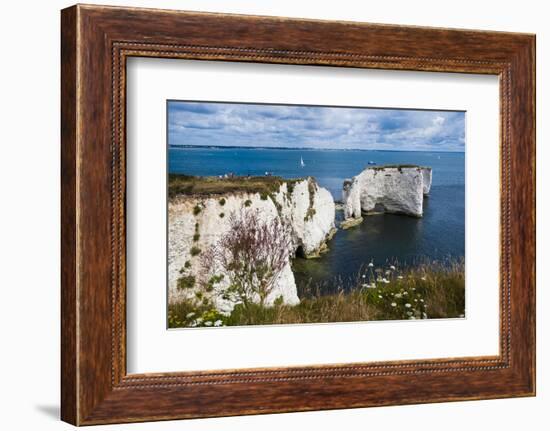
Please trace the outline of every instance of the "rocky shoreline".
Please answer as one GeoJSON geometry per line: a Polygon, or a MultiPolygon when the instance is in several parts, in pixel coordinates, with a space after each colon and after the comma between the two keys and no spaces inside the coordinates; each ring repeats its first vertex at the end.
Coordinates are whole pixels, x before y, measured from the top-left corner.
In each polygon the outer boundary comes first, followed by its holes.
{"type": "Polygon", "coordinates": [[[230,217],[252,211],[266,223],[278,219],[290,226],[288,258],[282,271],[277,276],[272,289],[264,305],[271,306],[277,301],[290,305],[299,304],[295,279],[291,267],[291,260],[297,257],[316,258],[329,250],[329,242],[337,232],[335,210],[343,210],[345,219],[338,227],[348,229],[358,225],[363,221],[363,215],[384,212],[422,217],[423,211],[422,200],[429,192],[431,185],[431,168],[409,165],[368,167],[352,179],[343,181],[343,203],[336,203],[328,190],[318,185],[314,178],[310,177],[296,180],[287,180],[275,177],[239,177],[224,179],[178,176],[169,180],[168,220],[168,283],[170,304],[183,300],[210,301],[221,313],[230,313],[237,303],[224,295],[231,283],[230,277],[220,273],[218,268],[205,267],[202,257],[231,229],[230,217]]]}
{"type": "MultiPolygon", "coordinates": [[[[269,192],[235,191],[205,195],[196,194],[180,195],[170,199],[168,205],[169,220],[168,257],[169,303],[195,296],[212,277],[220,277],[215,268],[204,268],[201,262],[201,255],[209,250],[230,228],[229,215],[247,212],[255,212],[266,223],[277,218],[291,225],[291,237],[288,263],[275,281],[275,285],[267,300],[268,305],[280,298],[287,304],[295,304],[299,302],[296,285],[291,267],[291,259],[297,256],[308,258],[317,257],[328,250],[327,242],[332,238],[336,231],[335,222],[335,204],[329,191],[319,186],[313,178],[292,181],[282,181],[269,192]],[[183,277],[192,281],[184,289],[178,281],[183,277]]],[[[219,310],[230,313],[235,304],[216,294],[227,288],[230,280],[226,277],[213,287],[208,296],[219,310]]]]}

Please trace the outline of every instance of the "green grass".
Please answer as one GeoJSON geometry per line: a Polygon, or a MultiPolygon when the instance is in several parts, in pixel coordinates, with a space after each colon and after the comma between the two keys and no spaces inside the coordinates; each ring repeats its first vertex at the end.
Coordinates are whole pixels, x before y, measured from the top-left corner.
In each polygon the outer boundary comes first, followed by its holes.
{"type": "Polygon", "coordinates": [[[376,171],[380,171],[389,168],[397,169],[400,172],[402,172],[402,169],[411,168],[425,169],[429,169],[429,167],[422,166],[411,164],[386,164],[384,165],[367,166],[367,169],[370,169],[376,171]]]}
{"type": "MultiPolygon", "coordinates": [[[[207,196],[215,194],[221,195],[227,193],[259,193],[267,197],[270,194],[278,191],[282,183],[293,184],[303,179],[285,179],[275,176],[257,176],[253,177],[237,176],[232,178],[204,177],[175,174],[170,174],[168,180],[168,192],[169,198],[173,198],[179,195],[192,195],[207,196]]],[[[222,206],[226,203],[222,197],[219,202],[222,206]]]]}
{"type": "MultiPolygon", "coordinates": [[[[447,265],[437,264],[424,264],[410,270],[403,271],[381,268],[382,272],[375,273],[373,268],[367,268],[366,275],[382,278],[379,274],[384,274],[388,283],[378,281],[375,288],[368,288],[361,284],[364,280],[360,277],[357,287],[350,292],[340,291],[336,294],[324,295],[310,291],[305,293],[299,304],[294,306],[286,305],[279,301],[272,307],[263,307],[258,304],[237,305],[229,316],[216,314],[216,319],[222,322],[218,325],[228,326],[340,322],[437,318],[455,318],[465,316],[465,283],[463,262],[455,262],[447,265]]],[[[179,321],[180,325],[170,327],[202,326],[208,320],[204,318],[197,323],[196,317],[213,311],[212,305],[203,301],[197,307],[192,299],[169,305],[169,314],[174,322],[179,321]],[[195,312],[193,319],[186,319],[187,313],[195,312]]]]}

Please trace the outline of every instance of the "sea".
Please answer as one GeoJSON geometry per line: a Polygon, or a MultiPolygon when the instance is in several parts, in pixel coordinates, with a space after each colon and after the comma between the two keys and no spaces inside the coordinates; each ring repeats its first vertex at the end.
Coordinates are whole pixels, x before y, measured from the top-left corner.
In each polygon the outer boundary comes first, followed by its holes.
{"type": "MultiPolygon", "coordinates": [[[[317,259],[294,259],[293,268],[299,293],[314,289],[330,292],[336,285],[346,289],[356,285],[358,276],[371,261],[376,266],[393,264],[405,267],[428,261],[444,262],[465,257],[465,153],[408,151],[291,149],[200,147],[170,147],[169,149],[168,172],[201,176],[216,176],[226,174],[260,176],[268,173],[285,178],[315,177],[318,183],[329,190],[336,201],[342,200],[342,187],[344,179],[353,177],[371,164],[414,164],[432,167],[432,186],[429,196],[424,199],[424,214],[422,218],[388,214],[367,216],[359,226],[346,230],[339,229],[329,244],[329,252],[317,259]]],[[[336,212],[337,224],[343,217],[342,211],[336,212]]]]}

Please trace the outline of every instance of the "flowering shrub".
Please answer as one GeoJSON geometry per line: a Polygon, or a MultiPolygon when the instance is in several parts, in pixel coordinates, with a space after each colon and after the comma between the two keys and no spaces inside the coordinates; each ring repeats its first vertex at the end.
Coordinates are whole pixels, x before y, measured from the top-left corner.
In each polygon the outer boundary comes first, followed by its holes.
{"type": "Polygon", "coordinates": [[[374,305],[378,308],[380,314],[385,316],[385,319],[391,320],[420,319],[425,319],[428,317],[425,299],[416,287],[412,287],[399,280],[390,287],[377,287],[366,292],[370,303],[374,305]]]}
{"type": "Polygon", "coordinates": [[[210,303],[200,305],[194,304],[189,301],[184,301],[181,303],[170,307],[168,314],[168,325],[170,328],[185,327],[215,327],[224,326],[227,319],[227,317],[214,308],[210,303]]]}

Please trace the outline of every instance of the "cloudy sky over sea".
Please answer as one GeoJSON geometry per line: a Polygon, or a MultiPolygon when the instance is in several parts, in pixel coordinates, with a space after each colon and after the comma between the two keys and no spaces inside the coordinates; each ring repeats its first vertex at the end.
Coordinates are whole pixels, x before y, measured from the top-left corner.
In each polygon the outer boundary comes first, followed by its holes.
{"type": "Polygon", "coordinates": [[[168,101],[168,129],[170,145],[194,145],[313,148],[398,150],[407,151],[464,151],[465,137],[465,112],[357,108],[223,103],[168,101]]]}

